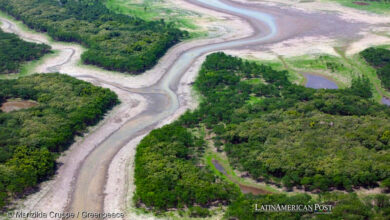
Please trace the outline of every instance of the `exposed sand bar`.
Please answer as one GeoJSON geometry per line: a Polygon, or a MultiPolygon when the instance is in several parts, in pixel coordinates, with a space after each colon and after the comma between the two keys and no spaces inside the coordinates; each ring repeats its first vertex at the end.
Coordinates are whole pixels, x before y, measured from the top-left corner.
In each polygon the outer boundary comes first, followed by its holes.
{"type": "MultiPolygon", "coordinates": [[[[73,145],[58,161],[63,164],[52,181],[43,183],[40,192],[33,194],[26,200],[21,202],[21,206],[25,211],[62,212],[68,204],[78,171],[83,162],[92,151],[103,141],[110,136],[133,117],[146,109],[147,103],[151,103],[144,98],[129,91],[134,88],[151,85],[158,81],[166,70],[165,65],[170,66],[181,53],[189,48],[205,44],[223,41],[224,37],[232,39],[250,34],[251,28],[245,28],[246,24],[239,20],[228,21],[233,26],[222,25],[216,36],[225,36],[220,38],[208,39],[190,42],[184,42],[171,49],[155,68],[141,76],[131,76],[124,74],[106,71],[96,68],[79,65],[80,56],[84,49],[77,45],[60,43],[51,41],[48,37],[43,34],[28,31],[19,27],[12,19],[2,18],[2,27],[5,31],[15,33],[25,40],[40,43],[45,43],[51,45],[54,49],[59,51],[59,55],[44,61],[42,65],[37,68],[36,72],[54,72],[56,71],[74,76],[111,89],[116,92],[121,100],[122,104],[109,113],[105,120],[91,130],[90,134],[73,145]]],[[[184,107],[190,105],[188,100],[190,91],[188,86],[184,90],[180,85],[181,96],[186,96],[181,99],[184,107]]],[[[228,17],[222,17],[227,21],[231,18],[228,17]]],[[[179,112],[184,112],[183,107],[179,112]]],[[[183,82],[186,86],[188,82],[183,82]]],[[[151,108],[155,108],[158,106],[152,106],[151,108]]]]}
{"type": "MultiPolygon", "coordinates": [[[[264,23],[250,16],[215,7],[192,0],[179,0],[175,2],[177,6],[194,10],[200,13],[209,13],[215,15],[220,21],[218,38],[195,40],[181,43],[170,49],[154,68],[139,76],[134,76],[102,70],[98,68],[80,65],[80,55],[85,49],[77,45],[52,42],[43,34],[28,32],[20,28],[8,19],[2,19],[4,29],[16,33],[26,40],[43,42],[60,51],[58,56],[49,59],[43,64],[37,68],[37,72],[48,72],[57,71],[110,88],[118,94],[123,104],[114,109],[101,123],[82,140],[78,141],[61,159],[64,163],[53,180],[44,184],[41,191],[29,197],[24,203],[25,209],[33,211],[63,211],[65,207],[69,211],[88,211],[97,212],[126,211],[128,202],[134,190],[132,183],[131,167],[134,160],[135,148],[141,137],[155,127],[159,127],[175,119],[188,108],[196,106],[191,96],[190,84],[194,79],[202,61],[208,53],[227,49],[236,51],[241,50],[267,50],[278,44],[281,49],[292,46],[284,42],[288,40],[298,40],[309,37],[316,38],[336,38],[343,37],[359,38],[358,33],[367,25],[363,23],[346,21],[334,14],[320,13],[307,13],[301,10],[264,5],[258,5],[254,6],[247,3],[235,3],[222,0],[221,2],[235,8],[239,8],[267,14],[272,16],[277,31],[270,36],[271,28],[264,23]]],[[[128,213],[129,219],[144,219],[152,216],[138,216],[133,213],[128,213]]]]}

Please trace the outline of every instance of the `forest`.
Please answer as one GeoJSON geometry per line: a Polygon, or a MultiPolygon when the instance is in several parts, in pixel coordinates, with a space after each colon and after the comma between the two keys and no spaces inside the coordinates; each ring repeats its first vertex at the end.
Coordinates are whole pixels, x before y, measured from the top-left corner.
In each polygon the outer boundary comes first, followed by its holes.
{"type": "Polygon", "coordinates": [[[352,88],[336,90],[316,90],[293,84],[287,80],[287,72],[277,72],[266,66],[259,65],[221,54],[214,54],[209,56],[203,66],[195,85],[205,99],[193,113],[186,113],[182,118],[184,125],[190,127],[204,125],[216,134],[215,141],[217,146],[226,152],[231,163],[240,170],[247,171],[255,179],[281,181],[285,187],[300,186],[310,190],[328,190],[334,188],[350,190],[358,186],[371,187],[378,186],[379,182],[389,178],[390,110],[385,106],[376,103],[370,99],[372,95],[370,82],[365,78],[358,78],[352,81],[352,88]],[[255,98],[256,102],[248,102],[255,98]]]}
{"type": "Polygon", "coordinates": [[[34,100],[39,104],[30,108],[6,113],[0,111],[0,209],[5,206],[10,199],[21,196],[35,187],[37,183],[47,179],[54,173],[56,167],[55,158],[72,143],[76,135],[82,135],[86,128],[97,123],[104,115],[110,109],[119,102],[115,93],[69,76],[58,74],[37,74],[12,80],[0,80],[0,106],[8,100],[17,98],[25,100],[34,100]]]}
{"type": "MultiPolygon", "coordinates": [[[[288,79],[288,71],[276,71],[267,66],[254,63],[220,53],[215,53],[208,56],[202,67],[194,86],[202,96],[200,105],[196,110],[186,113],[177,121],[173,125],[186,130],[194,135],[193,130],[205,128],[208,136],[212,137],[213,143],[217,150],[226,152],[230,163],[241,172],[247,172],[253,179],[281,184],[288,189],[294,187],[330,196],[320,201],[303,194],[296,197],[281,195],[263,195],[252,197],[240,194],[232,199],[220,199],[229,205],[225,218],[235,217],[241,219],[267,219],[266,216],[247,210],[253,208],[254,201],[280,202],[326,202],[336,205],[341,209],[334,213],[331,218],[319,218],[326,219],[356,217],[364,219],[374,215],[385,216],[389,214],[389,201],[378,214],[373,205],[374,198],[370,198],[372,202],[362,203],[352,192],[345,197],[327,191],[335,189],[350,191],[358,187],[382,187],[387,191],[390,186],[390,160],[389,156],[390,138],[390,108],[372,101],[372,85],[366,77],[359,77],[353,79],[351,88],[335,90],[317,90],[293,84],[288,79]],[[353,216],[354,209],[359,211],[353,216]]],[[[203,149],[189,148],[196,153],[189,153],[190,157],[178,157],[175,148],[177,144],[175,132],[154,136],[151,143],[149,134],[137,149],[137,156],[145,148],[160,147],[164,149],[151,151],[154,155],[141,161],[136,160],[136,169],[144,170],[158,165],[164,155],[172,153],[170,160],[189,161],[199,166],[185,174],[196,177],[201,170],[209,170],[202,160],[203,149]]],[[[151,197],[137,196],[137,202],[153,209],[155,202],[168,197],[178,198],[177,195],[187,194],[187,188],[178,188],[164,197],[158,192],[158,183],[142,187],[142,194],[158,195],[150,202],[151,197]]],[[[159,171],[143,175],[155,178],[163,178],[163,174],[171,172],[171,166],[164,166],[160,163],[159,171]]],[[[303,213],[277,214],[273,213],[268,217],[300,219],[303,213]]],[[[174,183],[180,182],[183,176],[178,175],[164,179],[174,183]]],[[[192,204],[201,204],[207,208],[210,204],[199,202],[199,198],[194,197],[192,204]]],[[[139,195],[140,182],[136,181],[136,195],[139,195]]],[[[215,184],[215,179],[211,178],[207,180],[210,185],[215,184]]],[[[140,177],[146,182],[146,177],[140,177]]],[[[174,207],[182,208],[182,205],[174,207]]]]}
{"type": "Polygon", "coordinates": [[[269,219],[282,220],[289,219],[289,220],[312,219],[325,220],[344,219],[348,220],[353,219],[388,219],[390,216],[390,204],[388,195],[382,194],[366,196],[361,199],[354,193],[347,194],[341,193],[326,193],[320,195],[317,200],[306,194],[297,194],[292,196],[288,196],[284,194],[258,195],[259,196],[247,195],[243,195],[236,199],[228,208],[223,218],[227,219],[254,220],[265,220],[269,219]],[[301,204],[308,205],[320,204],[333,206],[331,212],[322,215],[320,212],[256,212],[255,205],[259,206],[262,204],[269,204],[274,205],[278,204],[293,205],[301,204]]]}
{"type": "Polygon", "coordinates": [[[204,150],[205,146],[204,140],[197,138],[186,129],[179,125],[175,124],[171,124],[159,129],[154,130],[146,137],[141,142],[138,146],[135,159],[135,179],[136,191],[134,199],[140,208],[143,204],[157,212],[165,209],[179,207],[177,208],[191,207],[195,205],[208,206],[212,204],[226,204],[239,193],[238,187],[226,181],[215,176],[210,170],[200,166],[199,155],[204,150]]]}
{"type": "Polygon", "coordinates": [[[390,91],[390,51],[386,49],[380,48],[368,48],[360,53],[360,54],[366,61],[370,65],[374,68],[375,68],[378,76],[382,83],[383,87],[389,91],[390,91]]]}
{"type": "Polygon", "coordinates": [[[19,72],[21,66],[24,62],[35,60],[40,58],[51,51],[51,49],[49,46],[42,44],[37,44],[29,42],[24,41],[20,39],[14,34],[6,33],[0,30],[0,73],[5,74],[14,73],[19,72]]]}
{"type": "Polygon", "coordinates": [[[139,73],[152,67],[165,52],[172,46],[188,35],[188,33],[175,28],[172,24],[164,22],[164,20],[154,21],[145,21],[135,17],[117,14],[107,9],[101,0],[30,0],[26,1],[12,0],[0,0],[0,9],[19,20],[23,21],[27,26],[38,31],[46,32],[55,40],[70,42],[77,42],[89,49],[82,56],[83,63],[95,65],[111,70],[133,73],[139,73]]]}

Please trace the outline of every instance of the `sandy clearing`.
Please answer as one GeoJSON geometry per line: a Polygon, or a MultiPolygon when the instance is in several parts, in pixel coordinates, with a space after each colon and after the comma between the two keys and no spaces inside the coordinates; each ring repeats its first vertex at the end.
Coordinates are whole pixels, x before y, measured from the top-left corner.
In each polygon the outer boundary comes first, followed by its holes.
{"type": "Polygon", "coordinates": [[[35,101],[31,100],[25,100],[19,99],[21,100],[8,100],[1,105],[0,109],[4,112],[9,113],[7,112],[17,111],[23,109],[27,109],[38,105],[39,104],[35,101]]]}

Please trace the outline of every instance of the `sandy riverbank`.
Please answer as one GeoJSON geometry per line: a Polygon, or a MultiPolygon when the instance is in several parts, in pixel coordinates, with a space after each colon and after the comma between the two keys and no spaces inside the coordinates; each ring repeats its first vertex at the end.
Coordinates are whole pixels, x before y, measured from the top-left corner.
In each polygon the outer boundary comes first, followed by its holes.
{"type": "MultiPolygon", "coordinates": [[[[156,67],[144,74],[139,76],[132,76],[103,70],[93,67],[85,66],[80,64],[80,55],[85,49],[77,45],[54,42],[44,34],[27,31],[6,18],[2,18],[3,23],[2,27],[5,31],[15,33],[25,40],[35,42],[44,43],[50,45],[55,50],[59,51],[58,56],[47,59],[44,63],[36,68],[36,72],[51,72],[56,71],[70,75],[93,83],[111,89],[118,94],[122,104],[109,112],[105,119],[96,126],[90,129],[89,134],[83,138],[79,138],[63,155],[58,161],[62,164],[53,180],[43,183],[39,192],[31,195],[26,199],[18,201],[18,208],[25,211],[62,212],[68,203],[74,179],[78,169],[82,162],[96,146],[126,122],[141,112],[146,108],[147,102],[142,96],[130,93],[120,89],[120,86],[131,88],[137,88],[151,85],[158,81],[167,69],[181,53],[193,47],[211,43],[220,42],[229,39],[234,39],[250,35],[252,32],[248,25],[241,20],[230,16],[216,15],[226,23],[214,28],[214,24],[210,25],[214,32],[213,36],[218,36],[218,38],[201,40],[181,43],[172,48],[160,61],[156,67]],[[110,82],[111,85],[100,83],[105,81],[110,82]],[[117,87],[111,86],[114,84],[119,86],[117,87]]],[[[179,87],[181,107],[176,114],[164,123],[158,125],[161,126],[176,118],[189,107],[194,105],[194,103],[188,94],[192,92],[188,85],[193,79],[198,70],[192,70],[192,78],[188,76],[184,77],[182,82],[179,87]]],[[[126,147],[117,155],[133,159],[135,150],[136,142],[141,138],[137,138],[126,145],[131,147],[126,147]]],[[[126,171],[121,163],[115,163],[121,157],[116,157],[110,167],[110,171],[116,170],[109,173],[122,173],[126,171]]],[[[111,187],[109,183],[112,178],[108,178],[108,184],[106,188],[107,195],[107,199],[110,200],[110,196],[114,195],[113,198],[119,198],[112,193],[120,184],[116,183],[111,187]]],[[[119,176],[120,179],[125,180],[124,176],[119,176]]],[[[198,68],[202,62],[198,62],[198,68]]],[[[124,193],[123,189],[118,193],[124,193]]],[[[110,202],[106,204],[116,204],[110,202]]],[[[118,206],[123,204],[117,203],[118,206]]],[[[131,182],[129,187],[131,190],[131,182]]]]}
{"type": "MultiPolygon", "coordinates": [[[[104,120],[92,129],[87,136],[77,141],[64,155],[59,161],[63,163],[53,180],[42,184],[42,189],[25,200],[20,202],[25,210],[48,210],[63,211],[68,201],[77,172],[82,162],[95,148],[101,142],[123,125],[148,107],[148,100],[121,87],[128,88],[141,88],[156,84],[181,54],[191,48],[208,44],[241,38],[253,35],[253,30],[247,22],[240,18],[191,4],[183,0],[175,1],[169,0],[172,4],[208,16],[215,16],[215,20],[200,24],[210,31],[215,38],[196,40],[181,43],[170,49],[167,53],[154,68],[138,76],[132,76],[120,73],[112,72],[80,64],[80,55],[85,49],[76,45],[53,42],[43,34],[24,31],[17,26],[3,27],[28,40],[44,42],[50,45],[55,49],[60,51],[58,56],[46,60],[44,64],[37,67],[37,72],[50,72],[54,70],[112,89],[119,95],[122,104],[110,112],[104,120]],[[101,82],[111,82],[109,85],[101,82]]],[[[308,13],[298,8],[283,8],[275,7],[275,3],[253,7],[271,14],[276,17],[276,21],[280,31],[274,39],[266,44],[245,47],[228,51],[237,55],[245,55],[249,53],[255,57],[259,54],[259,58],[274,58],[279,55],[285,56],[309,53],[334,53],[334,47],[340,44],[340,35],[360,40],[361,29],[367,28],[367,23],[360,21],[353,21],[331,14],[315,11],[308,13]],[[344,26],[348,26],[347,30],[339,28],[344,26]]],[[[104,193],[104,211],[122,211],[131,210],[131,199],[134,188],[132,176],[135,151],[137,143],[141,140],[142,136],[133,139],[120,150],[110,163],[104,193]]],[[[179,98],[180,107],[175,113],[158,124],[159,127],[172,121],[181,115],[186,109],[197,107],[191,91],[190,83],[193,82],[201,64],[205,58],[205,55],[195,61],[194,65],[185,73],[179,84],[177,94],[179,98]]],[[[154,218],[150,216],[138,216],[132,212],[127,214],[129,219],[137,219],[154,218]]]]}
{"type": "Polygon", "coordinates": [[[297,36],[286,41],[264,48],[263,50],[253,49],[237,51],[229,51],[227,52],[236,55],[269,60],[278,58],[278,56],[289,57],[304,55],[328,54],[336,56],[339,56],[333,48],[338,47],[345,48],[346,55],[352,55],[372,46],[390,44],[390,37],[386,34],[390,32],[389,22],[390,22],[390,16],[380,15],[346,7],[334,2],[326,2],[317,0],[308,2],[299,1],[277,0],[268,0],[264,1],[256,0],[233,0],[238,3],[248,4],[254,7],[261,7],[265,5],[276,7],[287,10],[297,10],[309,15],[321,14],[325,18],[321,21],[317,20],[314,16],[312,21],[318,29],[315,35],[297,36]],[[329,15],[332,16],[329,20],[329,15]]]}

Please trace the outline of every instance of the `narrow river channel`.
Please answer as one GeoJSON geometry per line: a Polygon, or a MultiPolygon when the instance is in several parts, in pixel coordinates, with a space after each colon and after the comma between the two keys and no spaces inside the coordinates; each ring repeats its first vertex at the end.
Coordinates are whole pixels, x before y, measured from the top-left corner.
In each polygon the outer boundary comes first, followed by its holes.
{"type": "MultiPolygon", "coordinates": [[[[233,49],[248,48],[272,42],[279,37],[278,35],[280,31],[273,15],[265,13],[247,6],[231,2],[227,0],[185,0],[192,4],[241,18],[251,25],[254,31],[251,36],[235,40],[228,40],[224,42],[193,47],[180,54],[164,73],[163,77],[152,86],[136,89],[120,85],[120,89],[135,93],[142,95],[148,102],[146,109],[136,117],[128,121],[121,127],[96,146],[92,152],[85,159],[78,170],[73,183],[73,190],[71,199],[65,211],[76,213],[80,211],[95,212],[103,212],[105,195],[104,192],[108,174],[108,169],[112,160],[119,151],[131,140],[150,131],[165,119],[174,114],[180,107],[180,102],[178,96],[178,89],[180,80],[199,58],[206,54],[227,49],[233,49]]],[[[317,84],[325,85],[327,88],[334,87],[333,83],[325,78],[321,77],[317,77],[313,82],[317,84]]],[[[61,63],[47,68],[48,72],[58,71],[58,68],[65,63],[69,62],[70,58],[61,63]]],[[[95,78],[98,82],[114,86],[118,86],[116,83],[95,78]]],[[[74,56],[74,50],[69,50],[70,57],[74,56]]],[[[311,84],[310,75],[309,73],[308,84],[309,88],[311,84]]],[[[90,78],[94,77],[80,75],[79,77],[90,78]]],[[[249,192],[253,189],[242,189],[249,192]]]]}
{"type": "Polygon", "coordinates": [[[241,17],[251,23],[255,31],[253,35],[246,38],[193,48],[180,55],[169,69],[162,79],[152,86],[147,88],[142,88],[142,95],[147,96],[147,100],[151,100],[147,110],[142,113],[135,119],[128,122],[99,145],[86,159],[80,169],[77,177],[71,202],[67,210],[76,213],[79,211],[102,212],[103,208],[104,190],[108,167],[112,159],[121,148],[132,139],[148,131],[161,121],[174,113],[179,107],[179,101],[176,92],[180,79],[183,75],[199,57],[207,53],[227,49],[232,49],[236,47],[241,47],[245,45],[260,44],[270,39],[277,34],[277,28],[273,19],[270,15],[245,8],[237,8],[219,0],[196,0],[196,3],[219,11],[241,17]]]}

